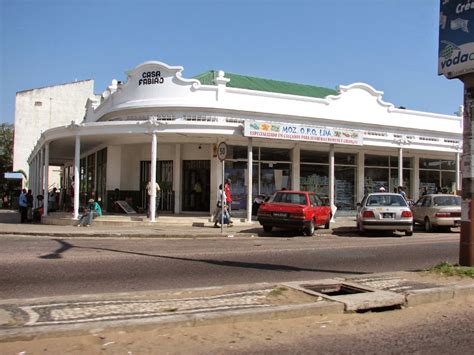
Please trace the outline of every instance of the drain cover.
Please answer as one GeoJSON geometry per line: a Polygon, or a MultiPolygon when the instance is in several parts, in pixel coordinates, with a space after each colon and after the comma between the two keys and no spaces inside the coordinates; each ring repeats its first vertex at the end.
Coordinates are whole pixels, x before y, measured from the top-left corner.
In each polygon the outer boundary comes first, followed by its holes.
{"type": "Polygon", "coordinates": [[[355,294],[361,293],[372,292],[372,291],[359,288],[348,284],[339,283],[337,284],[320,284],[316,285],[304,284],[300,286],[305,289],[306,289],[326,295],[331,296],[335,296],[355,294]]]}

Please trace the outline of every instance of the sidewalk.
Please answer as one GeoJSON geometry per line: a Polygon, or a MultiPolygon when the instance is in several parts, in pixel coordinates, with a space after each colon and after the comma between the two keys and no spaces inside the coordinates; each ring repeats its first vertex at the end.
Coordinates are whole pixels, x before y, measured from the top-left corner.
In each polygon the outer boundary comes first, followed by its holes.
{"type": "Polygon", "coordinates": [[[474,279],[450,279],[426,273],[404,272],[389,273],[365,275],[354,277],[279,283],[272,284],[268,283],[164,291],[166,292],[141,292],[31,299],[7,300],[0,301],[0,342],[15,341],[29,339],[33,336],[53,336],[86,334],[95,329],[156,329],[160,327],[221,324],[239,321],[253,321],[344,313],[357,311],[398,309],[474,295],[474,279]]]}
{"type": "MultiPolygon", "coordinates": [[[[255,237],[261,235],[271,235],[264,233],[258,221],[254,220],[249,222],[235,217],[233,227],[224,227],[221,234],[221,228],[215,228],[213,223],[209,220],[209,216],[169,215],[161,215],[157,217],[155,223],[151,223],[142,216],[133,217],[112,215],[97,218],[90,227],[74,227],[72,218],[68,215],[66,223],[70,225],[48,224],[20,224],[17,212],[0,210],[0,235],[15,235],[46,236],[67,238],[74,237],[87,237],[156,238],[205,238],[228,237],[255,237]]],[[[333,228],[355,230],[355,224],[354,217],[337,217],[329,230],[320,228],[316,230],[315,236],[330,234],[333,228]]]]}

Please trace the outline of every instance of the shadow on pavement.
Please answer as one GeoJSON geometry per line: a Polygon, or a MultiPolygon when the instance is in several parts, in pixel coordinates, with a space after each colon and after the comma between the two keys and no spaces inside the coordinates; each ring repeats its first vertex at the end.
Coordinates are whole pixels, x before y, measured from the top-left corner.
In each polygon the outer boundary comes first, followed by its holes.
{"type": "Polygon", "coordinates": [[[214,265],[223,266],[255,269],[264,270],[275,270],[293,272],[307,271],[314,272],[325,272],[345,274],[367,274],[367,271],[358,272],[347,270],[316,269],[314,268],[302,268],[289,265],[262,263],[253,263],[237,261],[221,260],[190,258],[169,256],[127,251],[107,248],[89,247],[76,246],[60,239],[52,239],[60,244],[60,247],[50,254],[39,256],[42,259],[62,259],[62,254],[73,248],[107,251],[118,253],[129,254],[148,257],[195,262],[200,262],[214,265]]]}

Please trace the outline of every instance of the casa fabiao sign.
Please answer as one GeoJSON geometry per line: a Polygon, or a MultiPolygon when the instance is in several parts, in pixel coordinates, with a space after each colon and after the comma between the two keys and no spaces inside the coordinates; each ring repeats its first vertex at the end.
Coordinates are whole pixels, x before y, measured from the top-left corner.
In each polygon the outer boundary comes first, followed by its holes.
{"type": "Polygon", "coordinates": [[[304,125],[281,123],[250,121],[245,121],[244,136],[275,139],[294,140],[303,141],[333,143],[338,144],[361,145],[363,144],[363,133],[360,131],[346,129],[323,127],[304,125]]]}

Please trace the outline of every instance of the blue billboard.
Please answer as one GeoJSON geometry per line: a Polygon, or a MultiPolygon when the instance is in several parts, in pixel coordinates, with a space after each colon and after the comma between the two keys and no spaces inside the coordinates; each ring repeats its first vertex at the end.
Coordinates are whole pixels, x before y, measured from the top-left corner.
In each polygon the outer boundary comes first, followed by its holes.
{"type": "Polygon", "coordinates": [[[439,46],[438,65],[438,75],[444,75],[448,78],[455,78],[468,73],[474,72],[474,0],[440,0],[439,46]]]}

